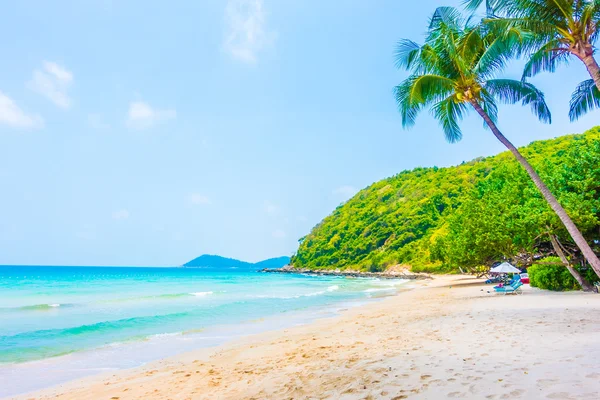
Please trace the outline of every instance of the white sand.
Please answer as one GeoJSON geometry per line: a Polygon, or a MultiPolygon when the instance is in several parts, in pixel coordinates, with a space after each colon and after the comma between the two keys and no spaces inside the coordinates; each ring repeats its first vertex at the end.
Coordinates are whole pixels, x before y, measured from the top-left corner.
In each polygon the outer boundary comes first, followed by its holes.
{"type": "Polygon", "coordinates": [[[600,295],[583,293],[553,293],[527,288],[522,296],[504,296],[486,292],[492,288],[467,277],[439,277],[425,287],[401,293],[386,300],[350,310],[337,317],[282,331],[261,334],[214,349],[201,350],[127,371],[78,381],[23,397],[34,399],[299,399],[433,399],[456,398],[483,399],[600,399],[600,295]]]}

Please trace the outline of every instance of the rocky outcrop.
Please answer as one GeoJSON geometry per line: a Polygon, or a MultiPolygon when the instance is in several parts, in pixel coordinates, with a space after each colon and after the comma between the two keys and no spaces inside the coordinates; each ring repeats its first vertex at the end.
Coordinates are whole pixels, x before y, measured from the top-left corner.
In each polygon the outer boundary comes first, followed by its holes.
{"type": "Polygon", "coordinates": [[[291,274],[305,274],[321,276],[332,276],[353,277],[358,278],[365,277],[385,279],[410,279],[414,280],[419,279],[431,279],[430,275],[419,273],[412,273],[406,269],[395,269],[382,272],[368,272],[349,270],[315,270],[295,268],[290,265],[289,265],[276,269],[271,269],[267,268],[259,270],[258,272],[268,273],[291,274]]]}

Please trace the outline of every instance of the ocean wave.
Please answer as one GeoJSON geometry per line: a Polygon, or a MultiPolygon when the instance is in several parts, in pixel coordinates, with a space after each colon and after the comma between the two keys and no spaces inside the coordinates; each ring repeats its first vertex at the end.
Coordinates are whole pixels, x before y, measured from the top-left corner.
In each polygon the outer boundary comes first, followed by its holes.
{"type": "Polygon", "coordinates": [[[378,292],[385,291],[391,291],[396,289],[393,287],[387,287],[385,288],[372,288],[364,290],[363,292],[368,293],[378,292]]]}
{"type": "Polygon", "coordinates": [[[208,295],[212,295],[214,293],[211,291],[206,291],[204,292],[199,292],[189,293],[189,295],[192,295],[198,297],[203,297],[208,295]]]}
{"type": "Polygon", "coordinates": [[[332,285],[326,288],[328,289],[319,291],[301,294],[295,295],[261,295],[251,296],[254,298],[261,298],[282,299],[296,299],[304,297],[310,297],[317,296],[332,292],[339,290],[339,285],[332,285]]]}
{"type": "Polygon", "coordinates": [[[41,304],[29,305],[13,307],[0,308],[1,311],[45,311],[54,310],[58,308],[71,307],[76,305],[72,304],[48,303],[41,304]]]}
{"type": "Polygon", "coordinates": [[[181,336],[185,333],[183,332],[174,332],[172,333],[162,333],[150,335],[147,337],[148,339],[157,338],[161,338],[177,336],[181,336]]]}
{"type": "MultiPolygon", "coordinates": [[[[203,291],[201,292],[175,293],[167,294],[150,295],[146,296],[124,298],[99,301],[101,303],[123,303],[147,300],[167,300],[190,297],[204,297],[215,294],[213,291],[203,291]]],[[[31,311],[47,311],[77,306],[77,304],[69,303],[44,303],[40,304],[28,305],[12,307],[0,307],[0,312],[31,311]]],[[[78,304],[80,306],[86,304],[78,304]]]]}
{"type": "Polygon", "coordinates": [[[201,292],[192,292],[172,293],[151,295],[114,299],[103,301],[103,303],[122,303],[139,301],[148,300],[167,300],[183,298],[190,297],[204,297],[215,293],[212,291],[205,291],[201,292]]]}
{"type": "Polygon", "coordinates": [[[383,280],[377,283],[378,286],[393,287],[394,287],[405,283],[409,281],[405,279],[390,279],[386,280],[383,280]]]}
{"type": "Polygon", "coordinates": [[[18,343],[25,343],[29,341],[34,341],[43,345],[45,340],[53,340],[57,338],[63,338],[67,337],[72,338],[93,335],[128,329],[136,329],[145,326],[150,326],[159,327],[167,323],[175,321],[191,314],[188,312],[180,312],[178,313],[162,314],[160,315],[135,317],[97,322],[98,323],[80,325],[66,328],[60,328],[29,331],[7,336],[0,336],[0,343],[4,345],[9,345],[13,342],[18,343]]]}

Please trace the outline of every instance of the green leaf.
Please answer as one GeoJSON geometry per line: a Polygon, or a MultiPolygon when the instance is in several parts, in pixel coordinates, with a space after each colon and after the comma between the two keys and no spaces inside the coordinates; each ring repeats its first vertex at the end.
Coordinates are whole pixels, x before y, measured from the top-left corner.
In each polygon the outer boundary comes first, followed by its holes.
{"type": "Polygon", "coordinates": [[[600,107],[600,92],[596,86],[594,80],[590,79],[579,84],[571,97],[570,104],[569,117],[572,122],[578,119],[589,111],[600,107]]]}
{"type": "Polygon", "coordinates": [[[521,81],[508,79],[494,79],[486,81],[485,88],[489,93],[503,102],[509,104],[513,104],[520,101],[523,105],[530,105],[533,113],[537,116],[540,121],[547,123],[551,123],[551,113],[546,103],[543,93],[533,85],[529,83],[521,81]]]}

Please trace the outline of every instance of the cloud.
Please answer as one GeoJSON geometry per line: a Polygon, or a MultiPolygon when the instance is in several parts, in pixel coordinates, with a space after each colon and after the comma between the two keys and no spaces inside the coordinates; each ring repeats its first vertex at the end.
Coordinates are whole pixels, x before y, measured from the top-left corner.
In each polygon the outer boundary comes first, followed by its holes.
{"type": "Polygon", "coordinates": [[[252,64],[257,62],[257,54],[266,47],[272,44],[275,38],[275,34],[267,30],[266,25],[266,15],[263,5],[263,0],[229,0],[226,6],[225,13],[225,22],[227,28],[224,41],[224,50],[234,58],[243,62],[252,64]]]}
{"type": "Polygon", "coordinates": [[[136,129],[147,129],[159,123],[167,121],[176,118],[176,111],[173,109],[155,109],[145,102],[140,101],[130,102],[128,114],[127,126],[136,129]]]}
{"type": "Polygon", "coordinates": [[[263,207],[264,210],[268,215],[275,216],[279,215],[281,212],[281,208],[277,205],[269,201],[265,201],[263,207]]]}
{"type": "Polygon", "coordinates": [[[345,185],[347,186],[342,186],[337,188],[333,190],[333,194],[337,195],[344,198],[345,200],[349,199],[355,195],[358,191],[357,189],[352,186],[349,186],[345,185]]]}
{"type": "Polygon", "coordinates": [[[280,229],[277,229],[271,233],[274,238],[281,239],[285,238],[287,236],[285,231],[284,231],[280,229]]]}
{"type": "Polygon", "coordinates": [[[130,214],[128,210],[122,209],[124,210],[119,210],[112,213],[112,218],[116,220],[124,220],[129,218],[130,214]]]}
{"type": "Polygon", "coordinates": [[[307,217],[300,215],[301,216],[297,216],[296,219],[299,222],[306,222],[308,221],[307,217]]]}
{"type": "Polygon", "coordinates": [[[43,126],[43,119],[38,115],[28,115],[19,107],[16,104],[12,99],[0,91],[0,123],[8,125],[17,128],[35,128],[43,126]]]}
{"type": "Polygon", "coordinates": [[[71,104],[71,100],[66,91],[73,82],[73,77],[72,73],[54,62],[44,61],[41,69],[34,70],[32,79],[27,84],[28,88],[39,94],[47,98],[57,106],[64,109],[68,109],[71,104]]]}
{"type": "Polygon", "coordinates": [[[196,205],[207,205],[211,204],[211,202],[210,198],[204,195],[196,193],[189,195],[188,198],[189,203],[196,205]]]}

